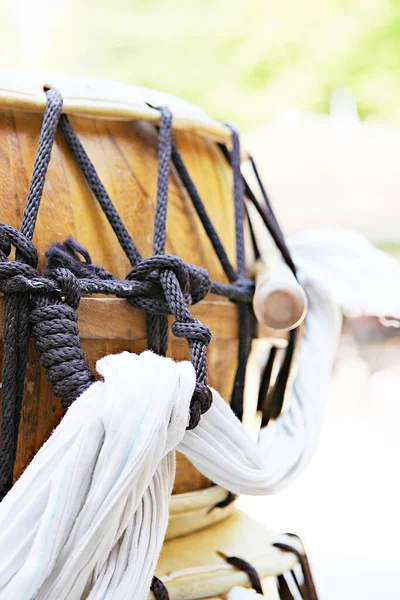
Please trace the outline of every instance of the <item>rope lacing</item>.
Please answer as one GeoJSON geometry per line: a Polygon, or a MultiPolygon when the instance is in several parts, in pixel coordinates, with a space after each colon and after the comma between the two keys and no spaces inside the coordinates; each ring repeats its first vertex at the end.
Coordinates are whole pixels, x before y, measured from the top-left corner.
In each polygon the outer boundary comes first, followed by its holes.
{"type": "MultiPolygon", "coordinates": [[[[188,428],[196,427],[201,415],[211,406],[212,395],[207,385],[206,348],[212,337],[210,330],[191,315],[189,306],[200,301],[210,292],[226,297],[238,304],[239,339],[238,365],[231,405],[239,417],[242,413],[244,378],[255,323],[251,305],[255,283],[247,278],[244,245],[243,223],[246,216],[243,193],[250,194],[240,172],[240,146],[238,133],[231,126],[232,150],[229,156],[233,172],[237,270],[233,268],[172,137],[172,115],[167,107],[160,107],[158,179],[154,231],[153,256],[146,258],[142,257],[112,202],[87,154],[66,115],[61,115],[63,97],[56,89],[46,91],[47,102],[29,191],[20,232],[6,224],[0,224],[0,291],[6,295],[5,312],[2,418],[0,444],[0,499],[10,490],[16,451],[30,333],[35,340],[41,363],[53,385],[54,393],[62,398],[63,407],[68,407],[94,380],[80,346],[76,312],[82,294],[111,294],[122,298],[146,312],[149,347],[160,354],[166,354],[168,338],[168,314],[176,317],[171,329],[173,334],[188,341],[196,376],[196,385],[190,408],[188,428]],[[62,244],[54,244],[46,254],[47,262],[42,275],[37,272],[38,257],[32,239],[56,132],[59,127],[88,185],[106,216],[132,267],[125,280],[121,281],[99,266],[92,264],[89,253],[74,240],[68,239],[62,244]],[[169,173],[172,161],[229,280],[228,284],[211,281],[206,270],[183,262],[180,258],[165,253],[169,173]],[[7,261],[12,246],[16,249],[16,261],[7,261]]],[[[271,218],[273,232],[277,227],[276,220],[271,218]]],[[[281,244],[279,233],[274,233],[281,244]]]]}

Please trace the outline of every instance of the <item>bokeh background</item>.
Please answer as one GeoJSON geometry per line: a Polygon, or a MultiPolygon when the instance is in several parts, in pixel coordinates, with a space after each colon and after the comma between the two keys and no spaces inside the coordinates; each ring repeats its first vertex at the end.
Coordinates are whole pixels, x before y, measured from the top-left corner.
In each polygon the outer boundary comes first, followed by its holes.
{"type": "MultiPolygon", "coordinates": [[[[190,0],[13,0],[0,0],[0,68],[54,71],[98,76],[161,89],[201,105],[216,119],[233,122],[242,129],[246,141],[258,161],[279,218],[288,234],[303,227],[326,225],[356,227],[389,252],[399,254],[400,227],[400,0],[190,0]]],[[[278,496],[265,499],[241,499],[241,506],[272,529],[296,531],[304,538],[313,563],[322,600],[400,599],[399,500],[400,349],[398,331],[371,321],[347,323],[334,373],[320,448],[310,467],[296,483],[278,496]]]]}
{"type": "Polygon", "coordinates": [[[0,67],[41,69],[100,76],[157,88],[186,98],[202,106],[215,118],[233,121],[243,129],[256,127],[286,107],[329,113],[331,91],[347,86],[356,94],[361,118],[400,122],[400,60],[400,2],[395,0],[193,0],[186,2],[175,0],[16,0],[12,2],[1,0],[0,67]]]}

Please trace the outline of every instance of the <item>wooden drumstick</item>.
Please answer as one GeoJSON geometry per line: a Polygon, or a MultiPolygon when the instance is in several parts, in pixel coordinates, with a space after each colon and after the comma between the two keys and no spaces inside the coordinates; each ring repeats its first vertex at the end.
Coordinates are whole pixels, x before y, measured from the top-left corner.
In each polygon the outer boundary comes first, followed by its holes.
{"type": "Polygon", "coordinates": [[[270,328],[277,330],[287,331],[292,329],[301,324],[306,315],[307,309],[307,297],[302,287],[297,281],[289,267],[284,263],[280,261],[274,261],[273,265],[266,266],[262,263],[256,264],[256,286],[253,301],[254,313],[259,321],[270,328]]]}

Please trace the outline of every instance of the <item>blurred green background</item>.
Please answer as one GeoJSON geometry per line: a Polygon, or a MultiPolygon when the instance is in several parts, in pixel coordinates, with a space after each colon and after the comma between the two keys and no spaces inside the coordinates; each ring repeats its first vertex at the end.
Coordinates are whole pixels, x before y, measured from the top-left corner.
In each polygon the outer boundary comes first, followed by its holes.
{"type": "Polygon", "coordinates": [[[347,88],[353,92],[362,118],[400,121],[400,0],[194,0],[187,2],[175,0],[15,0],[11,3],[0,0],[2,17],[0,27],[0,67],[45,70],[94,75],[157,88],[183,97],[203,106],[215,118],[235,122],[243,129],[251,129],[285,107],[328,112],[330,93],[337,88],[347,88]]]}

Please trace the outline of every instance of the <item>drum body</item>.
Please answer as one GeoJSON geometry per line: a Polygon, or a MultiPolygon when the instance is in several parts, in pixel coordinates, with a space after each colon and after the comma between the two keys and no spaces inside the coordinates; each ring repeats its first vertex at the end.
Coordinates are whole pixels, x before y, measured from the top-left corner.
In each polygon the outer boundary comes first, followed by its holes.
{"type": "MultiPolygon", "coordinates": [[[[158,157],[156,128],[149,117],[135,119],[126,107],[110,105],[100,99],[113,93],[101,83],[91,82],[90,93],[74,80],[56,79],[54,83],[66,98],[65,111],[127,228],[143,257],[151,256],[152,252],[158,157]]],[[[70,235],[89,251],[94,263],[100,265],[121,279],[125,278],[131,267],[111,228],[70,153],[63,137],[58,132],[49,168],[33,241],[39,253],[41,268],[44,263],[44,253],[53,242],[62,242],[70,235]]],[[[45,95],[40,82],[49,84],[48,78],[12,78],[6,73],[0,80],[0,202],[2,222],[19,229],[34,162],[43,115],[45,95]]],[[[174,138],[230,259],[235,264],[234,214],[231,170],[212,135],[204,134],[204,121],[192,118],[191,111],[180,104],[178,114],[188,112],[192,121],[178,118],[174,138]]],[[[147,348],[145,315],[122,299],[98,298],[83,299],[78,312],[82,346],[92,370],[100,356],[125,350],[139,352],[147,348]]],[[[30,351],[16,463],[14,474],[17,479],[63,416],[60,399],[54,397],[32,345],[30,351]]],[[[206,268],[213,280],[228,282],[225,275],[188,196],[173,168],[170,176],[166,252],[177,255],[186,262],[206,268]]],[[[237,363],[237,309],[226,298],[209,296],[192,310],[212,330],[213,340],[208,348],[209,382],[228,400],[231,394],[237,363]]],[[[208,487],[211,483],[196,471],[184,457],[179,457],[174,493],[183,493],[208,487]]],[[[190,358],[186,341],[175,338],[170,334],[168,354],[178,360],[190,358]]],[[[160,103],[169,104],[169,98],[162,97],[160,103]]],[[[141,96],[140,103],[149,110],[141,96]]]]}
{"type": "MultiPolygon", "coordinates": [[[[208,118],[201,110],[177,99],[147,90],[100,81],[33,74],[0,73],[0,195],[1,223],[20,229],[35,160],[46,101],[45,88],[58,87],[64,99],[64,111],[95,168],[119,215],[143,258],[153,255],[153,245],[159,159],[157,126],[161,115],[154,106],[168,105],[173,115],[173,137],[231,264],[236,265],[234,189],[232,169],[219,144],[230,145],[231,132],[208,118]]],[[[233,508],[234,496],[205,478],[183,456],[178,455],[174,488],[169,507],[169,526],[156,573],[168,588],[171,600],[222,599],[235,586],[249,586],[248,571],[235,568],[225,560],[233,555],[248,557],[262,580],[273,580],[298,564],[294,552],[282,553],[274,545],[275,535],[233,508]]],[[[132,267],[61,133],[57,133],[49,167],[33,239],[39,255],[39,272],[45,264],[45,254],[52,244],[72,237],[89,252],[92,261],[121,280],[125,279],[132,267]]],[[[98,359],[106,355],[126,351],[138,353],[147,348],[146,315],[122,298],[97,295],[82,298],[77,312],[81,346],[93,372],[98,359]]],[[[207,270],[211,280],[225,284],[229,282],[184,185],[171,164],[168,186],[168,208],[165,252],[207,270]]],[[[190,307],[191,313],[212,331],[212,342],[207,348],[208,382],[229,402],[235,380],[239,351],[243,352],[243,326],[239,345],[239,307],[225,297],[209,294],[200,302],[190,307]]],[[[32,342],[29,353],[14,475],[17,479],[63,417],[64,411],[60,399],[54,396],[32,342]]],[[[252,403],[247,415],[255,416],[258,390],[257,349],[264,354],[272,345],[285,347],[286,341],[272,336],[259,324],[258,329],[265,339],[258,339],[248,373],[252,403]]],[[[169,333],[167,354],[177,360],[190,359],[188,343],[169,333]]],[[[246,269],[239,253],[243,284],[246,269]]],[[[236,165],[240,176],[240,154],[236,152],[236,165]]],[[[0,331],[4,339],[4,319],[0,318],[0,331]]],[[[249,243],[246,258],[252,262],[249,243]]],[[[243,363],[248,360],[251,339],[243,363]]],[[[5,302],[2,296],[0,301],[2,312],[5,302]]],[[[57,316],[62,302],[58,299],[57,316]]]]}

